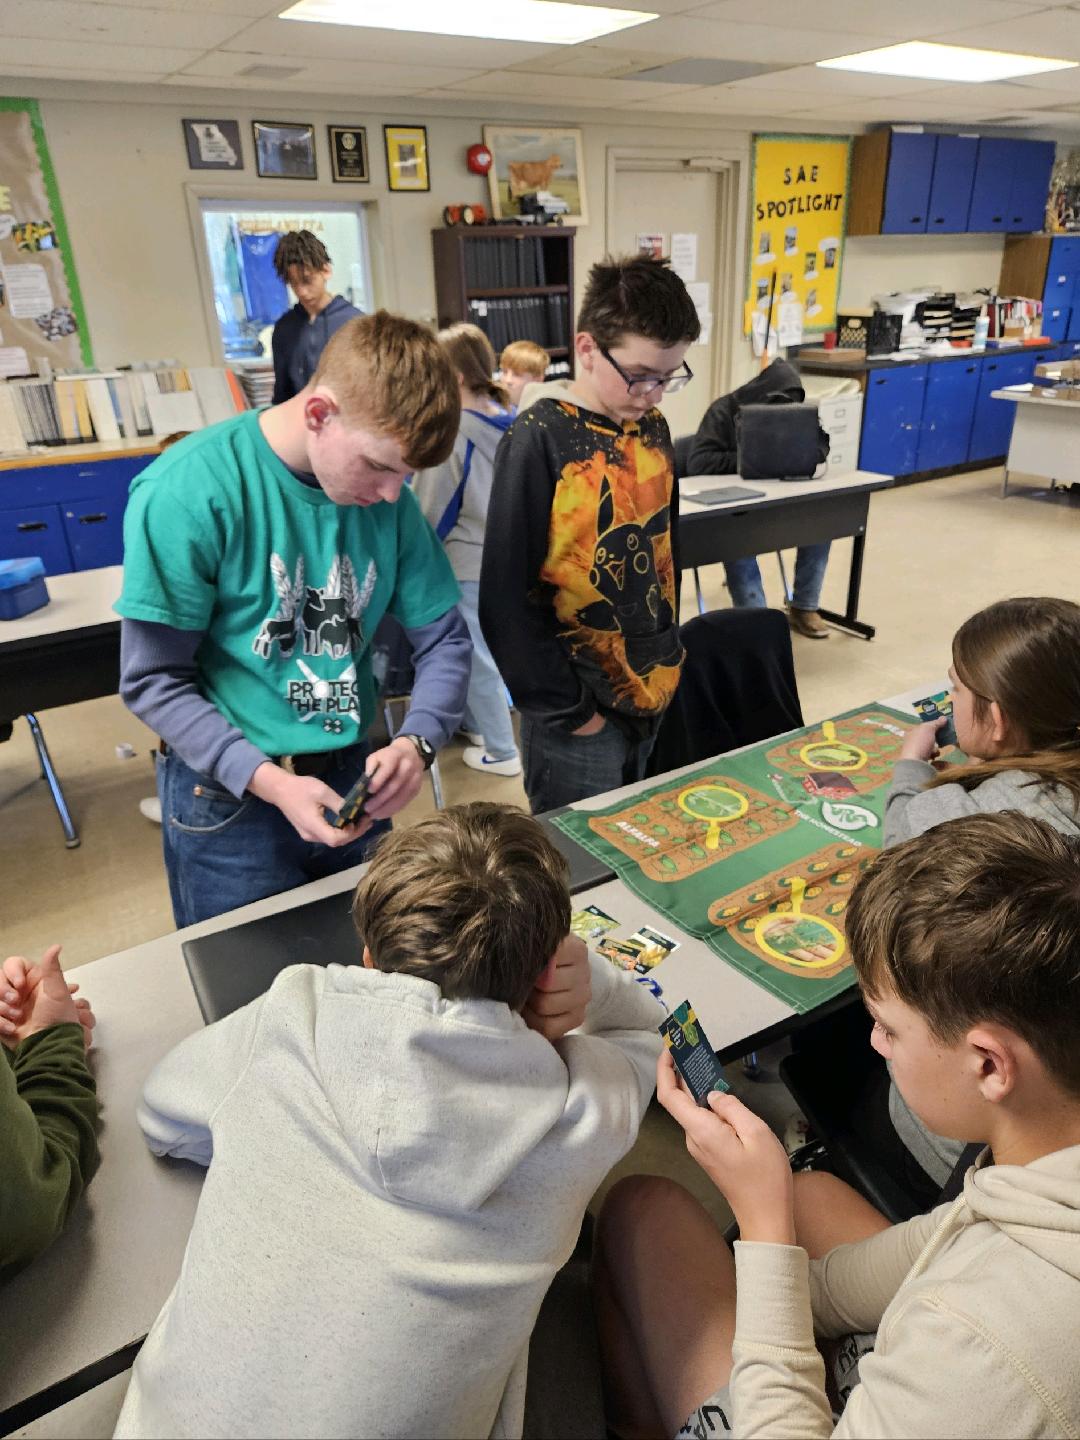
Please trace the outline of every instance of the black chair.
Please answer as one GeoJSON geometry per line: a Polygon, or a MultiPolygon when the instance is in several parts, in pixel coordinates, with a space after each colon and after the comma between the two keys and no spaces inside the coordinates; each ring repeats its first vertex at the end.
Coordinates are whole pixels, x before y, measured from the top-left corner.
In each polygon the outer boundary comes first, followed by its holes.
{"type": "Polygon", "coordinates": [[[680,683],[663,720],[646,771],[651,776],[774,737],[803,724],[794,668],[790,632],[785,615],[770,609],[727,609],[692,618],[679,630],[687,655],[680,683]]]}

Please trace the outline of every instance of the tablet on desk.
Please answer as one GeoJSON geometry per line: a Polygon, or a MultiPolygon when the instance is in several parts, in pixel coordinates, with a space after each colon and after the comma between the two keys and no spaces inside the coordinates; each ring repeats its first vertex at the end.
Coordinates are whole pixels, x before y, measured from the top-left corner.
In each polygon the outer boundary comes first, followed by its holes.
{"type": "Polygon", "coordinates": [[[739,500],[764,497],[765,493],[742,485],[729,485],[707,489],[693,494],[687,493],[685,499],[696,503],[707,504],[719,504],[739,500]]]}

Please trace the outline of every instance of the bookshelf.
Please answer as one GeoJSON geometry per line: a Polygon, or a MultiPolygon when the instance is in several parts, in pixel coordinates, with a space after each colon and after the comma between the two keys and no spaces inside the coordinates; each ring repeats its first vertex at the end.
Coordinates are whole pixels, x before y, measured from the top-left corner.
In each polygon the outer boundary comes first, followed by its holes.
{"type": "Polygon", "coordinates": [[[441,328],[464,320],[476,324],[489,336],[496,353],[513,340],[530,339],[544,347],[561,374],[573,376],[574,290],[573,257],[575,230],[565,226],[506,225],[483,227],[453,226],[432,230],[438,321],[441,328]]]}

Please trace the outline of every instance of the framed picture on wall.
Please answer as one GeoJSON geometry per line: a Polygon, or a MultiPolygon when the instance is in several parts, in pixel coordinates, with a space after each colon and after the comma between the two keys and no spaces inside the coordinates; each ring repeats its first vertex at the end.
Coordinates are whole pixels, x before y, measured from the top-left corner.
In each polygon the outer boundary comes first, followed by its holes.
{"type": "Polygon", "coordinates": [[[394,191],[430,191],[430,184],[426,130],[426,126],[411,126],[383,125],[389,190],[394,191]]]}
{"type": "Polygon", "coordinates": [[[328,135],[331,158],[332,179],[336,182],[368,183],[370,178],[365,127],[328,125],[328,135]]]}
{"type": "Polygon", "coordinates": [[[257,121],[253,122],[257,175],[264,178],[292,178],[316,180],[317,172],[313,124],[257,121]]]}
{"type": "Polygon", "coordinates": [[[581,130],[507,126],[483,126],[483,140],[494,158],[488,177],[493,216],[497,220],[511,220],[521,215],[521,198],[535,193],[549,214],[559,214],[567,224],[587,224],[587,207],[581,130]]]}
{"type": "Polygon", "coordinates": [[[239,122],[234,120],[185,119],[181,120],[189,168],[199,170],[238,170],[244,168],[239,122]]]}

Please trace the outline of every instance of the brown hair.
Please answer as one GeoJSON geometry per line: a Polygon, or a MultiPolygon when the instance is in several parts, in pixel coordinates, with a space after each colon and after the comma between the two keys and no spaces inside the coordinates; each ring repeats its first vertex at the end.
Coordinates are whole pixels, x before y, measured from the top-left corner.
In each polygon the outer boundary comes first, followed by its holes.
{"type": "Polygon", "coordinates": [[[382,310],[347,321],[330,339],[322,353],[311,384],[330,387],[345,420],[366,420],[371,426],[398,439],[409,465],[416,470],[441,464],[451,452],[460,422],[460,395],[457,380],[446,354],[429,327],[382,310]]]}
{"type": "Polygon", "coordinates": [[[504,348],[499,358],[499,367],[504,370],[509,369],[517,374],[530,375],[541,381],[544,379],[550,361],[548,353],[541,345],[528,340],[520,340],[511,343],[504,348]]]}
{"type": "Polygon", "coordinates": [[[437,337],[455,370],[460,376],[466,388],[474,393],[486,395],[505,409],[510,405],[509,393],[492,377],[496,366],[496,357],[489,339],[478,326],[462,322],[441,330],[437,337]]]}
{"type": "Polygon", "coordinates": [[[297,265],[302,270],[321,271],[331,264],[330,256],[321,240],[308,229],[283,233],[274,252],[274,269],[280,279],[287,282],[290,266],[297,265]]]}
{"type": "Polygon", "coordinates": [[[391,831],[379,846],[354,898],[353,916],[360,939],[370,952],[375,968],[432,980],[447,999],[490,999],[520,1010],[547,962],[570,930],[568,866],[535,819],[512,807],[478,801],[441,810],[408,828],[391,831]]]}
{"type": "Polygon", "coordinates": [[[871,998],[891,992],[922,1016],[933,1034],[944,1044],[956,1043],[975,1023],[994,1021],[1022,1035],[1058,1084],[1080,1098],[1080,1047],[1075,1040],[1080,1013],[1080,839],[1059,833],[1047,822],[1012,811],[966,817],[943,824],[878,856],[856,884],[845,917],[846,933],[860,987],[871,998]]]}
{"type": "Polygon", "coordinates": [[[700,333],[700,322],[694,305],[681,278],[670,269],[668,260],[656,260],[643,254],[619,258],[608,257],[591,267],[577,323],[577,331],[590,333],[600,347],[611,348],[629,335],[644,337],[666,347],[696,340],[700,333]]]}
{"type": "Polygon", "coordinates": [[[1069,790],[1080,808],[1080,606],[1064,599],[1023,597],[998,602],[971,616],[957,631],[952,648],[954,674],[973,694],[975,719],[986,724],[991,700],[998,703],[1008,723],[1011,752],[978,765],[948,767],[926,787],[955,782],[968,791],[994,774],[1021,769],[1037,777],[1034,782],[1046,788],[1059,784],[1069,790]]]}

